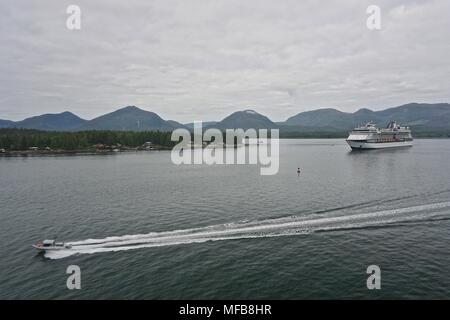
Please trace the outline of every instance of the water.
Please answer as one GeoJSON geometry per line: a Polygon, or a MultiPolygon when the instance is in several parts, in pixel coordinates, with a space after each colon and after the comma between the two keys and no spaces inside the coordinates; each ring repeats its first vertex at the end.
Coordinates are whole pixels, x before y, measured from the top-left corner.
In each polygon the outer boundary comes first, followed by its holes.
{"type": "Polygon", "coordinates": [[[169,152],[134,153],[105,156],[73,156],[0,158],[0,298],[103,299],[111,298],[136,299],[242,299],[257,298],[280,299],[323,298],[448,298],[450,287],[450,140],[416,140],[414,148],[351,153],[343,140],[283,140],[280,146],[280,170],[276,176],[261,176],[257,165],[201,166],[176,166],[171,163],[169,152]],[[44,255],[36,253],[29,245],[39,240],[56,237],[72,244],[72,249],[44,255]],[[82,290],[66,289],[66,267],[74,264],[80,266],[82,274],[82,290]],[[382,269],[382,290],[368,290],[366,268],[374,263],[382,269]],[[297,177],[297,167],[302,167],[301,176],[297,177]]]}

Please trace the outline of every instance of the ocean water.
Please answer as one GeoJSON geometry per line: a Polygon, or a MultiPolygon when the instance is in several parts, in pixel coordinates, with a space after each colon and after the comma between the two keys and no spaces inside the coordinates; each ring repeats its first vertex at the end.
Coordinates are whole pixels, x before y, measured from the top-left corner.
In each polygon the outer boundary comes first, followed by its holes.
{"type": "Polygon", "coordinates": [[[344,140],[282,140],[280,147],[280,169],[277,175],[261,177],[258,165],[173,165],[170,159],[170,152],[148,152],[95,156],[3,157],[0,163],[0,299],[339,299],[450,298],[450,140],[416,140],[413,148],[351,153],[344,140]],[[53,238],[72,243],[72,249],[44,255],[35,251],[30,245],[44,238],[53,238]],[[69,290],[66,286],[68,265],[78,265],[81,270],[81,290],[69,290]],[[381,290],[367,290],[368,265],[378,265],[381,269],[381,290]],[[297,167],[301,167],[302,173],[297,177],[297,167]]]}

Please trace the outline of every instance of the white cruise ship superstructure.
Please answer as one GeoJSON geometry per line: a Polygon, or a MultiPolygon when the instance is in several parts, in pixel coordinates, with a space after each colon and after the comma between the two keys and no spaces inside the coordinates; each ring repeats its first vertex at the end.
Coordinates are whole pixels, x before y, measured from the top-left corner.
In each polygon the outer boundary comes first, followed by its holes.
{"type": "Polygon", "coordinates": [[[380,129],[370,122],[363,126],[360,126],[356,128],[351,132],[346,140],[349,145],[352,149],[379,149],[384,148],[407,147],[412,146],[413,140],[410,128],[398,125],[395,121],[391,121],[385,129],[380,129]]]}

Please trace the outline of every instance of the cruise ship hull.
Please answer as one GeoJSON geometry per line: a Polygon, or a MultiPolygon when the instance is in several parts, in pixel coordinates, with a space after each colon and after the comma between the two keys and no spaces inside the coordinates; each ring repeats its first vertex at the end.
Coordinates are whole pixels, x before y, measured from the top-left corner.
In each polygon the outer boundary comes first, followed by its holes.
{"type": "Polygon", "coordinates": [[[408,141],[386,142],[371,142],[346,140],[349,145],[352,149],[356,149],[360,150],[365,149],[378,149],[391,148],[410,147],[413,145],[413,141],[408,141]]]}

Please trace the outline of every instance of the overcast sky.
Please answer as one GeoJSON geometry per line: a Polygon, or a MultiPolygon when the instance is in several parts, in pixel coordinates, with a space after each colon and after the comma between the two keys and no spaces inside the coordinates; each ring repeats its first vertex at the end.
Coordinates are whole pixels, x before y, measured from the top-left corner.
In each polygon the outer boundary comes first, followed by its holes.
{"type": "Polygon", "coordinates": [[[130,104],[160,114],[163,118],[186,122],[197,120],[219,120],[233,111],[251,108],[276,121],[283,120],[299,112],[318,108],[335,107],[343,111],[354,111],[362,107],[382,109],[410,102],[450,102],[450,0],[409,1],[403,0],[343,0],[337,1],[263,0],[161,0],[103,0],[37,1],[1,0],[0,5],[0,119],[20,120],[33,115],[71,111],[87,120],[130,104]],[[66,26],[66,7],[76,3],[81,9],[81,30],[68,30],[66,26]],[[381,30],[368,30],[366,9],[371,3],[381,7],[381,30]]]}

